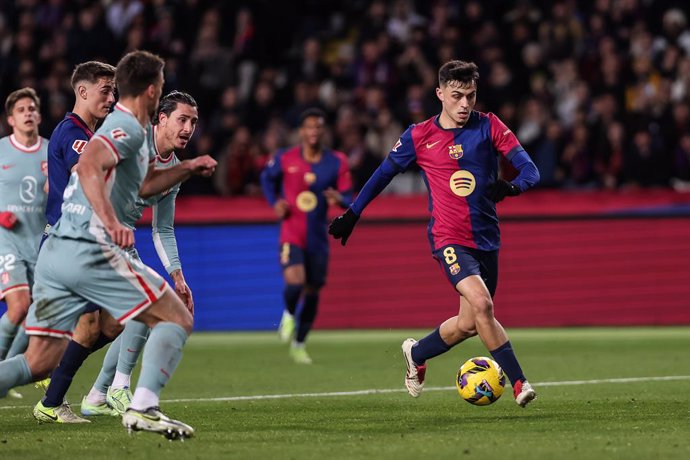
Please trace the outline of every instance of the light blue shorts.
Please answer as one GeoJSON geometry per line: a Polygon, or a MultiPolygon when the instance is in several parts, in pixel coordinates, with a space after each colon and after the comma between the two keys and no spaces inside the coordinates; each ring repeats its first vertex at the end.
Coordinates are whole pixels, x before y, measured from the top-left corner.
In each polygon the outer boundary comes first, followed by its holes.
{"type": "Polygon", "coordinates": [[[122,324],[135,317],[159,299],[168,287],[164,279],[128,252],[108,242],[96,242],[63,238],[50,235],[41,249],[36,266],[36,276],[33,292],[33,301],[26,320],[26,332],[30,335],[44,335],[58,337],[69,337],[85,307],[90,303],[98,305],[122,324]]]}

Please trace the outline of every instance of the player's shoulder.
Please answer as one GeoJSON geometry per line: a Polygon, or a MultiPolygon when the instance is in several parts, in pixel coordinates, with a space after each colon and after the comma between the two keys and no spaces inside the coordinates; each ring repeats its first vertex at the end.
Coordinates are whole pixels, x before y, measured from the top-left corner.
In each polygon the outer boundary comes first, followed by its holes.
{"type": "Polygon", "coordinates": [[[301,146],[297,145],[290,147],[280,149],[275,153],[276,158],[284,158],[301,157],[301,146]]]}
{"type": "Polygon", "coordinates": [[[336,150],[327,149],[324,153],[329,156],[332,156],[333,158],[341,163],[347,163],[348,159],[347,160],[347,156],[344,152],[336,150]]]}
{"type": "Polygon", "coordinates": [[[96,135],[104,136],[116,141],[125,142],[130,139],[140,142],[146,135],[146,128],[142,127],[136,117],[127,109],[118,104],[113,112],[107,116],[103,123],[96,132],[96,135]]]}
{"type": "Polygon", "coordinates": [[[477,121],[491,125],[498,124],[496,123],[504,124],[497,115],[492,112],[487,112],[473,111],[473,114],[475,114],[477,121]]]}

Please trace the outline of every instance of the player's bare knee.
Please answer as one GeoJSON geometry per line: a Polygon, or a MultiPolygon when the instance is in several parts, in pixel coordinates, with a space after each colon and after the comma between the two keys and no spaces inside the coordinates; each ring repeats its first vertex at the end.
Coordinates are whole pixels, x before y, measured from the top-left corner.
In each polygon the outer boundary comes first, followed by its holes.
{"type": "Polygon", "coordinates": [[[493,317],[493,301],[490,296],[483,297],[476,299],[472,302],[472,307],[476,318],[484,318],[493,317]]]}

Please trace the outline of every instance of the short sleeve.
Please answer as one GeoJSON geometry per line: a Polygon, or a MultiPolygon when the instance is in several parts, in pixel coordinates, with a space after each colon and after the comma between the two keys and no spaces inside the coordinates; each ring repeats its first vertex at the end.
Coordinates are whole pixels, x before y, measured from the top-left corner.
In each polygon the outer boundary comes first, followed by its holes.
{"type": "Polygon", "coordinates": [[[517,138],[511,130],[493,113],[488,113],[492,142],[494,146],[500,154],[509,160],[520,151],[524,151],[517,138]]]}
{"type": "Polygon", "coordinates": [[[389,159],[399,167],[403,171],[407,169],[412,163],[416,161],[416,150],[412,136],[412,132],[415,125],[411,125],[401,136],[399,139],[389,152],[389,159]]]}

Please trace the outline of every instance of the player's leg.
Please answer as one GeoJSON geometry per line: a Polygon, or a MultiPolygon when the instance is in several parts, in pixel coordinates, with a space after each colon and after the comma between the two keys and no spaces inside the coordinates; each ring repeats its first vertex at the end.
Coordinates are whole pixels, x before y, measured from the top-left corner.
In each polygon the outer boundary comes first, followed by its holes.
{"type": "Polygon", "coordinates": [[[285,286],[283,291],[284,309],[279,328],[279,337],[284,342],[288,342],[294,338],[296,326],[296,316],[298,304],[303,292],[306,279],[304,260],[304,253],[301,248],[285,243],[281,246],[280,257],[280,263],[283,270],[283,275],[285,286]]]}
{"type": "Polygon", "coordinates": [[[14,339],[6,355],[6,359],[11,358],[26,351],[28,344],[29,338],[26,332],[25,328],[22,323],[18,329],[14,339]]]}
{"type": "Polygon", "coordinates": [[[496,289],[498,270],[498,251],[490,252],[473,251],[475,257],[480,265],[480,275],[473,275],[463,279],[456,285],[456,289],[467,299],[468,305],[472,311],[476,330],[482,341],[491,354],[493,358],[505,372],[513,387],[516,401],[522,408],[537,396],[528,382],[518,361],[505,330],[495,317],[494,312],[493,295],[496,289]]]}
{"type": "Polygon", "coordinates": [[[109,415],[116,416],[121,414],[107,403],[107,392],[113,378],[119,354],[123,333],[112,342],[105,355],[101,370],[90,391],[82,400],[80,410],[82,414],[86,416],[109,415]]]}
{"type": "Polygon", "coordinates": [[[3,292],[4,298],[7,305],[7,310],[0,318],[0,360],[4,360],[17,334],[21,324],[25,319],[31,300],[28,283],[24,283],[19,286],[11,287],[7,290],[3,292]]]}
{"type": "Polygon", "coordinates": [[[143,349],[150,332],[149,327],[145,324],[138,321],[131,321],[127,323],[121,336],[121,343],[117,359],[112,368],[108,370],[110,377],[110,386],[107,391],[107,400],[110,406],[122,414],[128,408],[131,403],[132,396],[131,387],[131,375],[138,359],[143,349]]]}

